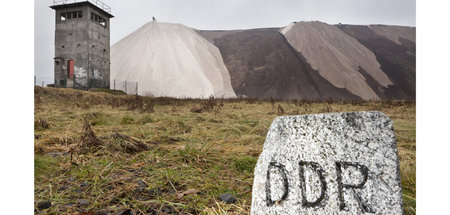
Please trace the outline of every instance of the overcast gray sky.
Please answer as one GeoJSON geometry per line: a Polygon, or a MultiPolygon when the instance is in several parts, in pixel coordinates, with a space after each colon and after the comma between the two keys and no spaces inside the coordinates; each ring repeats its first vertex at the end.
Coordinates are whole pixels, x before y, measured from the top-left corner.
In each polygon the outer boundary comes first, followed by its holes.
{"type": "MultiPolygon", "coordinates": [[[[103,0],[107,5],[111,6],[114,17],[111,21],[111,45],[115,43],[149,21],[155,16],[158,21],[162,22],[181,23],[187,26],[203,30],[242,29],[269,27],[282,27],[293,21],[304,21],[317,20],[332,24],[336,24],[340,22],[344,24],[382,24],[416,26],[416,0],[125,0],[103,0]]],[[[46,85],[53,82],[54,32],[54,11],[48,7],[53,4],[53,0],[35,0],[35,74],[39,83],[44,80],[46,85]]]]}

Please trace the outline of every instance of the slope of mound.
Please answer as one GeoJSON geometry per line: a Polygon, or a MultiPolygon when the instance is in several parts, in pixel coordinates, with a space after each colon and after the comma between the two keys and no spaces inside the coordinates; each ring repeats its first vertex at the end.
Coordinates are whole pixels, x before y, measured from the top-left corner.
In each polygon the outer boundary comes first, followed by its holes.
{"type": "Polygon", "coordinates": [[[198,31],[200,35],[212,43],[214,43],[214,40],[218,38],[220,38],[227,35],[237,33],[242,31],[244,30],[200,30],[202,31],[198,31]]]}
{"type": "MultiPolygon", "coordinates": [[[[337,25],[341,30],[358,40],[362,44],[371,50],[376,56],[381,68],[394,84],[385,89],[375,82],[369,82],[380,98],[395,99],[415,99],[416,78],[415,42],[406,39],[400,38],[398,43],[384,36],[381,36],[373,30],[373,26],[351,25],[337,25]]],[[[393,26],[396,28],[404,28],[402,27],[393,26]]]]}
{"type": "Polygon", "coordinates": [[[187,27],[180,24],[174,24],[154,22],[149,22],[128,36],[113,45],[111,49],[111,79],[123,80],[139,82],[139,94],[144,95],[179,97],[207,97],[211,96],[220,97],[235,97],[235,94],[231,86],[229,74],[218,49],[212,44],[198,34],[196,30],[187,27]]]}
{"type": "Polygon", "coordinates": [[[410,41],[415,43],[415,27],[397,26],[376,25],[369,25],[368,27],[373,30],[373,32],[381,36],[383,36],[393,41],[399,45],[401,45],[400,37],[401,38],[402,38],[410,41]]]}
{"type": "Polygon", "coordinates": [[[235,92],[239,96],[245,96],[261,98],[294,99],[299,99],[320,100],[332,98],[333,99],[360,99],[345,89],[340,89],[334,86],[318,74],[318,72],[313,70],[303,57],[292,48],[283,36],[278,32],[278,28],[270,29],[257,29],[232,32],[226,31],[222,32],[216,31],[202,31],[202,35],[208,38],[212,38],[215,44],[220,50],[231,77],[231,83],[235,92]]]}
{"type": "Polygon", "coordinates": [[[364,99],[379,99],[379,97],[366,81],[366,79],[360,71],[361,68],[377,83],[386,88],[393,83],[384,72],[380,69],[380,65],[372,52],[352,37],[338,29],[337,27],[320,22],[300,22],[289,26],[281,31],[292,46],[305,57],[308,63],[310,63],[313,69],[318,70],[321,76],[338,88],[344,88],[354,94],[359,96],[364,99]]]}

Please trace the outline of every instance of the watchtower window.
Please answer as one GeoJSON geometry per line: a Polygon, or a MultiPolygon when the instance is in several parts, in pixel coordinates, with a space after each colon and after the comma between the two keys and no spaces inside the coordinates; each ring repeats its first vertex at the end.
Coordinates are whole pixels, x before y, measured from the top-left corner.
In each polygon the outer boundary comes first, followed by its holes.
{"type": "Polygon", "coordinates": [[[93,13],[91,13],[91,20],[94,21],[99,18],[97,16],[97,15],[93,13]]]}
{"type": "Polygon", "coordinates": [[[71,12],[67,12],[61,13],[60,20],[63,21],[70,19],[73,19],[82,18],[82,11],[73,11],[71,12]]]}
{"type": "Polygon", "coordinates": [[[107,27],[107,20],[104,18],[94,13],[91,13],[91,19],[92,21],[101,25],[104,27],[107,27]]]}
{"type": "Polygon", "coordinates": [[[106,19],[104,19],[100,17],[99,18],[99,24],[103,26],[104,27],[106,27],[106,19]]]}

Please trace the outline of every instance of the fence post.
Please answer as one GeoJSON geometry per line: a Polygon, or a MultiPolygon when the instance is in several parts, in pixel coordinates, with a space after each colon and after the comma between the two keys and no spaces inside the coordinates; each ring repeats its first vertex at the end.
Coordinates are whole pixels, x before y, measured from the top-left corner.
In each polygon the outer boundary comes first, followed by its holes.
{"type": "Polygon", "coordinates": [[[127,81],[125,81],[125,92],[127,95],[127,81]]]}
{"type": "Polygon", "coordinates": [[[36,76],[34,76],[34,84],[36,87],[36,76]]]}
{"type": "Polygon", "coordinates": [[[42,81],[42,87],[44,87],[44,81],[42,81]]]}
{"type": "Polygon", "coordinates": [[[116,90],[115,81],[115,79],[113,80],[114,84],[114,92],[116,90]]]}
{"type": "Polygon", "coordinates": [[[138,82],[136,82],[136,95],[138,95],[138,82]]]}

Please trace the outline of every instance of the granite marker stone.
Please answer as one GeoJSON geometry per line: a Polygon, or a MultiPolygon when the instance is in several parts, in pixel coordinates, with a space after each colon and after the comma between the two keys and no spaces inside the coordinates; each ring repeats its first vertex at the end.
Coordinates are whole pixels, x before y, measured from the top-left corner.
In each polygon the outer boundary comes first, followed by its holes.
{"type": "Polygon", "coordinates": [[[255,168],[251,214],[308,214],[312,215],[319,214],[403,214],[400,175],[397,146],[394,132],[393,123],[387,116],[380,112],[355,112],[351,113],[338,113],[279,117],[274,120],[268,132],[262,153],[255,168]]]}

